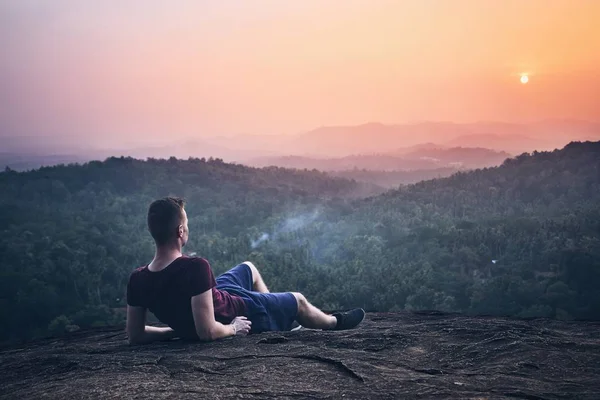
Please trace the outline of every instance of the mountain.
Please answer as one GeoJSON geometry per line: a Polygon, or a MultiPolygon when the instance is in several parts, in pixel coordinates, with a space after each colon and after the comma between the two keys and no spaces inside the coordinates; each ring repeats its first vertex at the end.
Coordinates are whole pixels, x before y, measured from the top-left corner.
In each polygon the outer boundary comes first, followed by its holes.
{"type": "Polygon", "coordinates": [[[413,184],[421,181],[448,177],[461,170],[454,167],[447,167],[445,168],[426,169],[416,170],[384,171],[378,170],[355,169],[336,171],[327,171],[328,175],[338,177],[355,180],[361,182],[370,183],[383,188],[395,188],[401,185],[413,184]]]}
{"type": "MultiPolygon", "coordinates": [[[[379,123],[371,123],[355,126],[334,126],[322,127],[300,134],[280,137],[272,140],[273,144],[268,150],[284,155],[337,158],[355,154],[367,154],[388,153],[392,149],[401,149],[426,143],[430,143],[440,147],[481,147],[515,154],[537,150],[551,150],[562,147],[571,141],[600,140],[600,123],[564,120],[549,120],[535,123],[520,123],[481,122],[473,123],[427,122],[408,124],[387,125],[379,123]]],[[[257,138],[255,148],[261,148],[265,142],[257,138]]],[[[252,135],[244,139],[244,147],[252,142],[252,135]]],[[[236,146],[235,141],[231,139],[230,146],[236,146]]],[[[244,161],[254,158],[250,155],[244,161]]]]}
{"type": "MultiPolygon", "coordinates": [[[[408,150],[402,151],[403,156],[394,159],[391,166],[395,168],[402,166],[409,168],[396,170],[392,169],[388,170],[367,169],[361,159],[356,161],[352,169],[328,170],[328,174],[332,176],[341,177],[374,184],[386,188],[392,188],[400,185],[413,184],[421,181],[448,177],[457,172],[469,169],[492,167],[500,164],[510,157],[508,153],[476,148],[443,148],[426,145],[416,147],[421,150],[408,150]],[[415,167],[422,167],[416,170],[415,167]]],[[[301,166],[317,165],[305,159],[297,163],[301,166]]],[[[381,168],[382,163],[372,163],[381,168]]],[[[323,166],[331,168],[331,164],[323,166]]],[[[280,161],[283,166],[284,158],[280,161]]],[[[319,160],[322,165],[325,161],[319,160]]],[[[273,164],[278,161],[272,160],[273,164]]]]}
{"type": "Polygon", "coordinates": [[[5,168],[7,167],[14,170],[22,171],[39,168],[45,166],[51,166],[60,164],[81,163],[89,160],[88,158],[75,154],[51,154],[45,155],[41,154],[19,153],[0,152],[0,166],[5,168]]]}
{"type": "Polygon", "coordinates": [[[535,150],[550,150],[554,149],[550,141],[539,139],[534,139],[525,135],[511,134],[471,134],[460,136],[444,143],[447,146],[455,146],[475,148],[480,148],[484,147],[492,149],[500,149],[514,153],[520,153],[535,150]]]}
{"type": "Polygon", "coordinates": [[[408,159],[401,157],[379,154],[371,155],[358,155],[336,158],[322,159],[298,156],[271,157],[261,158],[251,160],[248,164],[256,167],[275,166],[298,169],[315,169],[323,171],[340,171],[352,169],[383,170],[383,171],[406,170],[433,168],[441,167],[434,160],[418,159],[408,159]]]}
{"type": "Polygon", "coordinates": [[[271,157],[255,158],[247,163],[252,166],[261,167],[274,165],[287,168],[306,169],[316,169],[324,171],[333,171],[337,172],[346,170],[359,169],[383,171],[408,171],[447,168],[480,168],[493,166],[501,164],[510,154],[482,148],[443,148],[427,144],[415,146],[401,150],[397,150],[390,154],[355,155],[338,158],[326,158],[322,159],[298,156],[271,157]]]}
{"type": "Polygon", "coordinates": [[[86,137],[72,136],[0,137],[5,158],[0,158],[0,168],[9,165],[6,154],[20,158],[12,167],[20,170],[53,163],[83,162],[119,155],[141,158],[167,158],[173,156],[180,158],[220,158],[229,162],[239,162],[253,165],[255,158],[292,156],[314,158],[340,158],[355,155],[382,154],[389,156],[401,156],[418,150],[454,147],[479,147],[512,154],[561,148],[571,141],[591,141],[600,140],[600,123],[572,120],[546,120],[523,124],[491,122],[461,123],[441,122],[426,122],[390,125],[371,123],[354,126],[326,126],[295,135],[243,135],[208,137],[193,137],[168,143],[168,131],[163,138],[148,138],[144,145],[129,142],[116,135],[99,135],[86,137]]]}
{"type": "MultiPolygon", "coordinates": [[[[506,160],[501,166],[456,173],[449,177],[425,181],[391,190],[379,196],[356,201],[351,212],[324,227],[315,227],[307,231],[314,259],[339,271],[347,270],[366,287],[377,288],[377,296],[357,287],[352,291],[343,279],[332,275],[328,282],[338,282],[354,299],[361,298],[365,307],[380,310],[390,306],[408,309],[431,309],[499,315],[548,316],[564,319],[599,319],[600,289],[592,283],[600,279],[600,142],[571,143],[559,151],[526,153],[506,160]],[[379,281],[383,275],[386,283],[379,281]]],[[[338,290],[337,295],[345,299],[344,290],[338,290]]],[[[329,293],[336,289],[324,287],[329,293]]]]}
{"type": "Polygon", "coordinates": [[[429,142],[427,143],[422,143],[407,147],[399,148],[393,151],[389,151],[385,154],[399,156],[417,152],[423,150],[433,150],[444,149],[448,147],[444,145],[429,142]]]}
{"type": "Polygon", "coordinates": [[[444,148],[425,146],[404,154],[403,158],[413,160],[428,160],[442,166],[473,169],[478,168],[482,168],[500,165],[505,160],[512,156],[508,153],[503,151],[497,151],[479,147],[460,147],[444,148]]]}
{"type": "Polygon", "coordinates": [[[243,162],[256,157],[253,153],[259,150],[270,151],[274,155],[287,156],[285,155],[316,157],[341,157],[353,154],[363,154],[387,152],[391,148],[402,148],[421,144],[425,141],[441,143],[449,138],[470,132],[463,129],[460,125],[449,123],[429,123],[394,125],[387,125],[379,123],[369,123],[356,126],[323,126],[307,132],[293,135],[280,135],[276,136],[256,135],[239,136],[228,138],[221,137],[213,138],[206,138],[209,142],[240,150],[246,149],[249,153],[247,158],[243,162]]]}
{"type": "Polygon", "coordinates": [[[387,152],[390,148],[397,148],[411,146],[426,142],[442,143],[445,138],[457,136],[465,131],[459,125],[448,123],[428,123],[400,125],[386,125],[378,123],[369,123],[357,126],[322,127],[291,138],[290,147],[298,155],[308,154],[318,156],[344,156],[350,154],[362,154],[387,152]]]}
{"type": "Polygon", "coordinates": [[[433,193],[438,206],[450,206],[450,210],[445,208],[444,212],[454,212],[458,209],[475,211],[491,216],[487,207],[494,209],[493,214],[502,215],[519,203],[524,206],[535,207],[531,214],[547,212],[549,206],[555,212],[561,212],[561,206],[580,204],[594,207],[594,201],[600,201],[600,141],[598,142],[572,142],[562,149],[549,152],[524,153],[516,157],[507,159],[499,167],[458,173],[448,178],[432,181],[424,181],[396,191],[390,191],[373,201],[381,201],[388,199],[395,201],[421,201],[423,205],[431,204],[433,193]]]}
{"type": "Polygon", "coordinates": [[[93,329],[69,334],[62,337],[29,342],[0,349],[0,372],[1,398],[12,399],[44,398],[49,399],[82,398],[122,399],[146,397],[193,399],[202,398],[235,399],[301,398],[388,399],[432,398],[439,399],[597,399],[600,388],[597,371],[600,360],[600,341],[597,334],[600,325],[596,322],[569,322],[540,319],[527,321],[514,319],[464,316],[432,312],[368,313],[364,322],[355,330],[332,332],[313,330],[265,333],[207,343],[182,342],[177,340],[133,347],[127,345],[123,327],[93,329]]]}

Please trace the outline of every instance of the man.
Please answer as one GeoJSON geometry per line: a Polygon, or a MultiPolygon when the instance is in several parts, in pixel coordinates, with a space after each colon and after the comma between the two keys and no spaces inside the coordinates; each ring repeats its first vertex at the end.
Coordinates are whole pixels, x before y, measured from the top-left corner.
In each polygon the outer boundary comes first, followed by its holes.
{"type": "Polygon", "coordinates": [[[211,341],[230,336],[261,332],[290,330],[294,321],[308,328],[339,330],[354,328],[364,320],[365,312],[361,309],[329,315],[311,305],[301,293],[270,293],[259,272],[251,262],[242,263],[215,279],[207,261],[201,258],[183,256],[182,249],[189,237],[188,222],[183,200],[169,197],[154,202],[150,205],[147,218],[149,230],[156,243],[156,253],[151,263],[137,269],[131,274],[127,287],[127,332],[131,345],[178,337],[206,341],[211,341]],[[152,311],[159,320],[169,326],[164,328],[145,325],[147,310],[152,311]]]}

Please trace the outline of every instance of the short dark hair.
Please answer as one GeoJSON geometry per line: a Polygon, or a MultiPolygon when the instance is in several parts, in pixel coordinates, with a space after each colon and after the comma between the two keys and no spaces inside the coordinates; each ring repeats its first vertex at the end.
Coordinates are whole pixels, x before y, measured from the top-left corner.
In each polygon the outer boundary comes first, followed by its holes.
{"type": "Polygon", "coordinates": [[[149,230],[157,245],[161,245],[165,244],[174,237],[175,231],[183,221],[183,210],[186,202],[183,199],[175,197],[168,197],[154,201],[148,209],[147,221],[149,230]]]}

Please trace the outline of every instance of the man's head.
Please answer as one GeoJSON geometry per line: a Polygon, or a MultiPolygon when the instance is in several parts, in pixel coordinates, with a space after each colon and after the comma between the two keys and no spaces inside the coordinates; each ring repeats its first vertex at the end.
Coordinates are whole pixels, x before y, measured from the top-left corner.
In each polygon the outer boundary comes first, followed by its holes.
{"type": "Polygon", "coordinates": [[[149,230],[156,243],[157,247],[172,244],[182,247],[187,243],[189,232],[187,215],[184,208],[185,203],[183,199],[172,197],[168,197],[153,202],[149,207],[147,219],[149,230]]]}

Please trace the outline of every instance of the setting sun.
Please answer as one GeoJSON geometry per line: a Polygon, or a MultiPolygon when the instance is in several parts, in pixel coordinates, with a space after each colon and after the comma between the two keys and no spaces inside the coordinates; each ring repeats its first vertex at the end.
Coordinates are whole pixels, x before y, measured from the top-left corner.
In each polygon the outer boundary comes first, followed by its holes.
{"type": "Polygon", "coordinates": [[[523,84],[527,84],[529,80],[528,75],[525,74],[520,77],[520,82],[523,84]]]}

